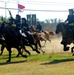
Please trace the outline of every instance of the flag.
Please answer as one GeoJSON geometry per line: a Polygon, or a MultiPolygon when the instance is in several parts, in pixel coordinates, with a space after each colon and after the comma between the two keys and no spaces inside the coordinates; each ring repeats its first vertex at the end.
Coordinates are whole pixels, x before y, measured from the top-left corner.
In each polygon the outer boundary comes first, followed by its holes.
{"type": "Polygon", "coordinates": [[[18,4],[18,10],[19,12],[23,12],[25,8],[26,7],[20,4],[18,4]]]}

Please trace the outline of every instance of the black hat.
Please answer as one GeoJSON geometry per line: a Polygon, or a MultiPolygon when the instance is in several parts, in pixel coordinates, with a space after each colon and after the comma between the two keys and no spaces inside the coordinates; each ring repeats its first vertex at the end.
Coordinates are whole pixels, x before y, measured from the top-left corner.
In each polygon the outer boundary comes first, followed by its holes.
{"type": "Polygon", "coordinates": [[[26,18],[22,18],[22,20],[26,21],[26,18]]]}
{"type": "Polygon", "coordinates": [[[18,17],[20,20],[21,16],[17,14],[16,17],[18,17]]]}
{"type": "Polygon", "coordinates": [[[73,9],[69,9],[69,11],[73,12],[73,9]]]}

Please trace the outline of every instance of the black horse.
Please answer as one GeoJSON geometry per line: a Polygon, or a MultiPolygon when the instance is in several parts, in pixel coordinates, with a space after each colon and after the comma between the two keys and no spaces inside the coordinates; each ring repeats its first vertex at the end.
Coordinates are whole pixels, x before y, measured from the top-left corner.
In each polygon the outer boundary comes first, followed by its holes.
{"type": "MultiPolygon", "coordinates": [[[[62,50],[67,51],[69,50],[69,47],[66,45],[71,45],[69,44],[74,43],[74,38],[72,30],[70,29],[68,25],[66,25],[63,23],[59,23],[56,28],[56,31],[55,31],[57,35],[60,31],[62,35],[62,40],[61,44],[65,45],[64,46],[64,49],[62,50]]],[[[72,47],[71,51],[73,54],[73,49],[74,47],[72,47]]]]}
{"type": "Polygon", "coordinates": [[[5,38],[4,40],[3,35],[2,37],[0,33],[0,42],[1,46],[0,55],[2,55],[4,49],[6,44],[5,43],[5,38]]]}
{"type": "Polygon", "coordinates": [[[9,62],[11,61],[11,48],[16,48],[20,55],[21,55],[26,58],[27,58],[27,55],[23,55],[21,51],[21,49],[23,45],[24,44],[20,44],[19,40],[16,38],[15,37],[11,32],[9,29],[9,28],[6,27],[3,32],[0,27],[0,30],[1,36],[2,34],[5,39],[4,44],[5,42],[5,47],[6,47],[9,53],[9,59],[6,61],[9,62]],[[1,32],[2,32],[2,33],[1,34],[1,32]]]}
{"type": "MultiPolygon", "coordinates": [[[[33,51],[36,51],[37,53],[41,53],[38,50],[37,42],[35,42],[33,37],[34,37],[26,32],[25,34],[27,35],[28,37],[24,37],[24,36],[22,36],[22,34],[21,34],[22,39],[21,39],[22,43],[23,44],[21,48],[21,50],[23,48],[29,55],[32,54],[26,49],[25,46],[30,46],[32,48],[33,51]],[[34,45],[35,47],[34,49],[32,45],[34,45]]],[[[13,29],[8,26],[5,27],[5,29],[3,28],[2,31],[0,30],[0,32],[3,32],[3,34],[6,39],[5,40],[8,40],[7,43],[8,44],[8,41],[11,41],[12,40],[12,42],[16,40],[19,41],[18,37],[13,29]],[[12,38],[10,39],[10,38],[12,38]],[[10,36],[9,36],[10,35],[10,36]],[[9,40],[8,39],[9,39],[9,40]]],[[[3,43],[1,48],[1,54],[3,53],[3,50],[4,50],[5,46],[3,43]]],[[[19,56],[20,53],[18,52],[17,56],[19,56]]],[[[9,42],[10,44],[11,42],[9,42]]],[[[20,43],[20,42],[19,42],[20,43]]]]}

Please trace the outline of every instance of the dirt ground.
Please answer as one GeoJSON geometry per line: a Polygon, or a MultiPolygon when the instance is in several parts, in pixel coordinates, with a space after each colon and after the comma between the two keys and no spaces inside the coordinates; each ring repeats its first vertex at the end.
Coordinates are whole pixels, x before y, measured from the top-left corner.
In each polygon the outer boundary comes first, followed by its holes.
{"type": "MultiPolygon", "coordinates": [[[[44,49],[46,53],[65,53],[65,50],[64,52],[63,49],[63,45],[61,44],[60,43],[62,39],[61,40],[61,36],[60,38],[52,37],[53,38],[49,38],[51,39],[51,44],[48,40],[46,43],[45,47],[43,47],[43,51],[44,49]]],[[[66,51],[67,52],[71,52],[71,46],[73,46],[73,44],[71,44],[70,47],[69,51],[66,51]]],[[[45,42],[41,42],[42,46],[44,43],[45,42]]]]}

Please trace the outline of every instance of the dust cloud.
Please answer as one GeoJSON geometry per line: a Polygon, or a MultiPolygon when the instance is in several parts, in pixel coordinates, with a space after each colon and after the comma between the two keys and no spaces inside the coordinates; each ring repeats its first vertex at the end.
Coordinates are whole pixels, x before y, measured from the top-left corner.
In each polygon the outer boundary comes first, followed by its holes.
{"type": "MultiPolygon", "coordinates": [[[[45,47],[43,47],[43,51],[44,49],[46,53],[60,53],[71,52],[71,50],[67,51],[63,51],[63,46],[64,45],[60,44],[62,40],[62,38],[60,37],[53,37],[55,38],[51,38],[51,42],[47,41],[45,47]]],[[[40,43],[43,45],[44,43],[45,42],[40,43]]],[[[71,46],[72,46],[72,45],[71,44],[71,46]]]]}

